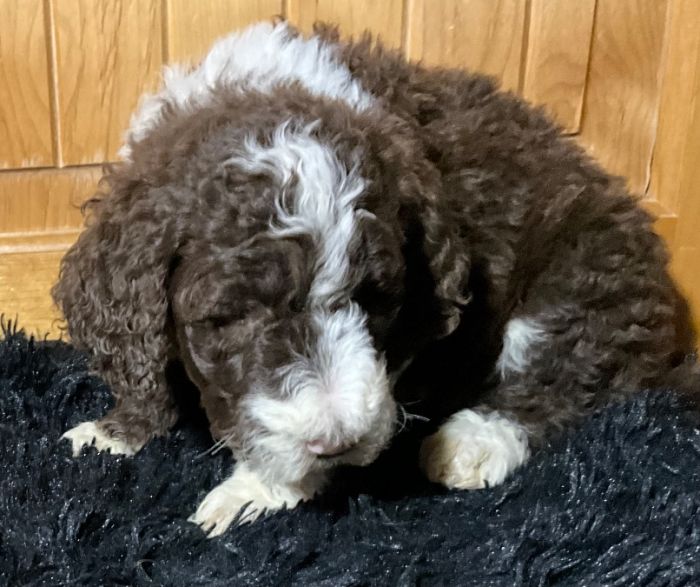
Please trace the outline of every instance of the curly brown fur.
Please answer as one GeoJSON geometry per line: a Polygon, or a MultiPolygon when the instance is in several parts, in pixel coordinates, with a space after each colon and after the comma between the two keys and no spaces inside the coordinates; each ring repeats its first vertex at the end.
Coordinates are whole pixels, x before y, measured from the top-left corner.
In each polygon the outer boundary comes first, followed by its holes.
{"type": "MultiPolygon", "coordinates": [[[[425,155],[441,173],[443,200],[460,231],[471,261],[472,294],[487,301],[490,324],[502,325],[512,317],[534,315],[542,318],[545,329],[553,334],[552,341],[531,358],[527,376],[499,382],[485,397],[486,405],[513,413],[539,435],[568,423],[616,396],[665,382],[670,369],[692,350],[692,331],[683,302],[667,272],[668,255],[661,239],[653,232],[653,219],[626,190],[622,179],[610,176],[538,109],[534,109],[513,94],[498,91],[492,79],[448,69],[426,69],[418,65],[406,65],[400,55],[374,46],[370,37],[344,48],[344,56],[353,72],[374,95],[381,96],[414,125],[423,142],[425,155]]],[[[488,346],[482,327],[473,333],[468,320],[462,320],[458,333],[439,343],[440,355],[453,346],[459,355],[467,337],[477,337],[477,344],[488,346]]],[[[321,25],[317,30],[323,37],[337,41],[337,29],[321,25]]],[[[426,363],[431,387],[436,388],[432,354],[426,363]]],[[[503,332],[487,327],[498,340],[491,350],[497,349],[503,332]]]]}
{"type": "MultiPolygon", "coordinates": [[[[341,43],[334,28],[321,26],[315,31],[339,68],[372,97],[368,106],[348,90],[347,96],[325,95],[308,80],[293,80],[269,87],[223,79],[206,97],[179,102],[176,96],[161,98],[159,117],[143,131],[132,132],[128,160],[107,171],[105,194],[90,207],[91,223],[64,259],[54,297],[64,311],[73,343],[91,352],[93,368],[111,385],[117,405],[100,423],[104,431],[136,448],[171,426],[177,416],[163,377],[168,360],[181,360],[200,390],[214,436],[268,483],[284,482],[286,501],[309,497],[297,485],[342,462],[365,464],[386,445],[394,418],[393,400],[381,390],[411,362],[393,390],[395,400],[438,422],[466,407],[460,426],[485,426],[509,436],[503,451],[518,445],[523,453],[604,403],[665,381],[689,348],[688,323],[679,310],[679,295],[667,273],[667,254],[647,215],[618,179],[607,174],[543,114],[481,75],[412,64],[366,37],[358,43],[341,43]],[[326,349],[329,329],[339,337],[330,347],[358,347],[367,381],[352,380],[352,355],[326,349]],[[344,392],[354,386],[380,407],[361,415],[344,392]],[[299,428],[287,432],[274,410],[287,405],[299,428]],[[360,191],[349,212],[338,202],[356,186],[360,191]],[[312,207],[292,214],[286,208],[303,207],[304,198],[320,198],[312,207]],[[323,206],[334,206],[335,221],[320,220],[323,206]],[[324,201],[324,183],[335,186],[335,202],[324,201]],[[302,444],[291,453],[286,433],[302,444]],[[338,274],[319,278],[325,269],[338,265],[338,274]],[[349,236],[342,233],[343,217],[353,226],[349,236]],[[321,222],[320,228],[299,228],[301,222],[321,222]],[[365,329],[374,347],[365,350],[365,329]],[[320,346],[332,358],[319,360],[320,346]]],[[[285,28],[280,43],[299,38],[293,29],[285,28]]],[[[432,459],[435,437],[423,458],[432,459]]],[[[460,485],[429,471],[448,485],[460,485]]]]}

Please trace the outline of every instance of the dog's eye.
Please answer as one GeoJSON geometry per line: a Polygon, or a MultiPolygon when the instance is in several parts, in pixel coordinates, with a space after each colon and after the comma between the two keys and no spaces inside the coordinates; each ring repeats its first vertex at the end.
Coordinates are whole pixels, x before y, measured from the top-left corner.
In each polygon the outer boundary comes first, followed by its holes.
{"type": "Polygon", "coordinates": [[[299,313],[303,311],[305,307],[306,301],[301,295],[296,295],[292,297],[289,303],[289,309],[294,313],[299,313]]]}
{"type": "Polygon", "coordinates": [[[239,320],[226,316],[212,316],[199,320],[193,321],[191,325],[200,329],[220,329],[231,325],[239,320]]]}
{"type": "Polygon", "coordinates": [[[353,298],[364,310],[370,314],[383,314],[387,315],[392,313],[398,304],[398,295],[391,291],[381,288],[376,284],[366,280],[354,293],[353,298]]]}
{"type": "Polygon", "coordinates": [[[253,301],[245,303],[228,304],[224,307],[218,309],[221,311],[206,317],[202,322],[206,325],[213,328],[221,328],[233,325],[237,323],[242,322],[254,315],[260,309],[261,305],[253,301]]]}
{"type": "Polygon", "coordinates": [[[215,328],[221,328],[229,325],[233,322],[240,320],[243,317],[217,316],[216,317],[212,317],[208,319],[208,323],[215,328]]]}

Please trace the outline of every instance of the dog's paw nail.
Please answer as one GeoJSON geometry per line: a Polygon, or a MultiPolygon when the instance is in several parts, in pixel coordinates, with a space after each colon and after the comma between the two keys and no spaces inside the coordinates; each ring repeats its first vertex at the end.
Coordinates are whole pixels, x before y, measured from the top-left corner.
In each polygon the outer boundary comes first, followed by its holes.
{"type": "Polygon", "coordinates": [[[85,446],[94,446],[98,452],[107,452],[113,455],[118,455],[118,454],[130,456],[135,454],[136,450],[126,442],[116,439],[110,437],[98,427],[96,422],[91,421],[87,421],[65,432],[60,439],[68,439],[71,443],[72,453],[74,457],[79,456],[81,449],[85,446]]]}
{"type": "Polygon", "coordinates": [[[308,499],[312,494],[305,494],[298,487],[281,485],[269,486],[255,473],[242,463],[237,465],[234,474],[208,493],[192,516],[187,519],[198,525],[210,538],[223,534],[234,521],[239,525],[252,522],[265,513],[277,510],[284,507],[293,507],[304,499],[308,499]]]}
{"type": "Polygon", "coordinates": [[[237,524],[241,524],[252,521],[260,515],[262,509],[252,506],[250,496],[231,493],[226,487],[220,486],[211,491],[202,502],[195,513],[189,517],[188,521],[198,525],[207,536],[211,538],[222,534],[226,531],[237,516],[242,512],[237,524]]]}

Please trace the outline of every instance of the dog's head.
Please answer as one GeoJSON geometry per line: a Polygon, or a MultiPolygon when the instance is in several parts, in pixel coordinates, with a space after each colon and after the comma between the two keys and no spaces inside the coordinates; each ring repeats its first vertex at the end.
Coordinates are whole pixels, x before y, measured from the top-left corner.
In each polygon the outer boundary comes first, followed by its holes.
{"type": "Polygon", "coordinates": [[[249,206],[240,192],[241,184],[254,185],[249,197],[268,210],[256,223],[246,214],[247,229],[227,247],[217,240],[194,242],[177,270],[172,287],[173,308],[182,350],[203,392],[210,418],[239,454],[249,460],[265,462],[268,468],[287,478],[340,463],[364,465],[370,463],[387,444],[393,432],[397,412],[391,389],[393,374],[411,351],[404,338],[444,335],[456,326],[458,307],[464,293],[467,264],[435,203],[420,193],[421,179],[405,160],[399,169],[388,169],[392,161],[407,154],[382,152],[375,161],[368,159],[376,149],[369,139],[344,143],[341,135],[325,136],[321,124],[282,123],[266,141],[252,140],[225,164],[240,193],[237,203],[223,197],[224,207],[232,206],[240,212],[249,206]]]}
{"type": "Polygon", "coordinates": [[[162,368],[167,346],[177,350],[199,388],[214,434],[236,454],[283,480],[292,481],[339,463],[368,465],[389,442],[398,412],[391,390],[394,374],[422,342],[448,334],[456,327],[466,290],[468,259],[461,240],[441,207],[439,177],[421,155],[419,145],[400,121],[380,116],[333,116],[324,119],[286,119],[236,139],[223,132],[227,155],[203,140],[201,150],[218,161],[214,167],[186,160],[189,190],[161,186],[159,193],[136,182],[122,181],[125,190],[141,185],[139,198],[105,199],[99,222],[131,235],[131,240],[119,239],[119,247],[100,244],[99,254],[79,243],[64,266],[63,305],[77,339],[91,327],[85,308],[99,305],[99,330],[94,328],[84,346],[101,349],[113,343],[117,320],[148,330],[137,337],[127,331],[101,368],[113,385],[123,379],[108,376],[117,354],[132,362],[141,354],[158,352],[158,360],[142,361],[150,369],[162,368]],[[120,312],[108,298],[109,289],[124,283],[120,312]],[[82,259],[90,259],[91,274],[67,275],[82,259]],[[171,235],[158,251],[148,249],[149,241],[164,234],[171,235]],[[132,218],[152,218],[147,231],[132,218]],[[140,346],[125,348],[138,339],[140,346]]]}

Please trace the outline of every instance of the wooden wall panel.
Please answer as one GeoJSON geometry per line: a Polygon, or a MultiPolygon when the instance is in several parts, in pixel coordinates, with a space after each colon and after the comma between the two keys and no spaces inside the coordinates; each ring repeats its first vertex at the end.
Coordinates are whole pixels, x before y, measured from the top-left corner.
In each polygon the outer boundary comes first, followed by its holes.
{"type": "Polygon", "coordinates": [[[530,11],[527,54],[522,89],[525,98],[537,104],[544,104],[549,112],[570,132],[577,132],[579,128],[589,59],[590,44],[595,10],[595,0],[532,0],[530,11]]]}
{"type": "Polygon", "coordinates": [[[660,126],[652,169],[652,183],[653,193],[661,204],[677,213],[677,226],[672,251],[672,265],[674,276],[690,302],[694,315],[696,327],[700,333],[700,99],[700,41],[698,34],[700,23],[700,4],[694,0],[672,0],[668,48],[660,116],[660,126]]]}
{"type": "Polygon", "coordinates": [[[591,152],[611,171],[627,178],[631,189],[638,193],[644,193],[648,182],[651,155],[655,138],[659,101],[660,71],[668,0],[598,0],[594,28],[590,68],[581,129],[581,139],[591,152]]]}
{"type": "Polygon", "coordinates": [[[457,67],[466,67],[499,77],[506,89],[518,90],[520,76],[526,8],[526,0],[407,0],[407,33],[406,48],[409,58],[422,61],[430,66],[438,64],[457,67]]]}
{"type": "Polygon", "coordinates": [[[53,163],[52,146],[48,59],[44,7],[42,0],[0,0],[0,102],[0,168],[45,166],[53,163]]]}
{"type": "Polygon", "coordinates": [[[402,40],[403,0],[288,0],[288,7],[287,11],[289,19],[305,31],[311,31],[314,23],[319,20],[340,25],[341,33],[345,36],[358,36],[367,29],[377,34],[385,44],[394,47],[401,47],[402,40]]]}
{"type": "Polygon", "coordinates": [[[96,185],[101,173],[101,167],[92,167],[65,169],[50,169],[30,172],[26,171],[6,172],[0,173],[0,234],[11,233],[48,232],[73,228],[77,230],[82,224],[82,219],[79,209],[80,204],[95,193],[96,185]]]}
{"type": "Polygon", "coordinates": [[[167,54],[169,62],[190,61],[194,62],[203,55],[214,40],[236,29],[242,28],[256,21],[268,20],[283,13],[282,0],[249,0],[245,1],[213,0],[206,2],[194,2],[190,0],[167,0],[167,54]]]}
{"type": "Polygon", "coordinates": [[[700,123],[697,107],[697,100],[700,95],[698,76],[700,69],[700,3],[693,0],[672,0],[667,28],[668,42],[661,89],[658,128],[651,166],[651,180],[647,196],[659,202],[667,211],[678,212],[683,197],[700,198],[700,191],[695,187],[690,194],[684,193],[681,180],[687,165],[696,166],[700,160],[700,148],[692,142],[689,131],[700,123]]]}
{"type": "Polygon", "coordinates": [[[154,89],[158,80],[162,62],[161,0],[53,0],[56,31],[58,91],[61,136],[60,141],[63,163],[68,164],[95,163],[114,159],[131,114],[143,92],[154,89]]]}
{"type": "Polygon", "coordinates": [[[47,333],[52,338],[60,338],[59,322],[60,314],[53,304],[49,292],[51,285],[56,281],[60,261],[64,251],[53,252],[31,252],[0,255],[0,314],[4,314],[5,319],[18,320],[19,325],[28,333],[43,338],[47,333]]]}

